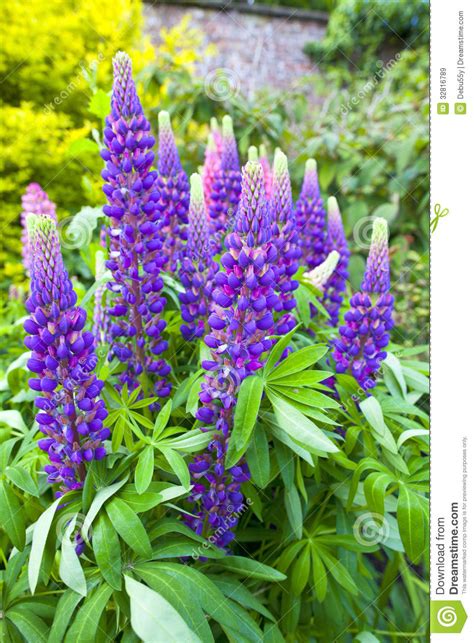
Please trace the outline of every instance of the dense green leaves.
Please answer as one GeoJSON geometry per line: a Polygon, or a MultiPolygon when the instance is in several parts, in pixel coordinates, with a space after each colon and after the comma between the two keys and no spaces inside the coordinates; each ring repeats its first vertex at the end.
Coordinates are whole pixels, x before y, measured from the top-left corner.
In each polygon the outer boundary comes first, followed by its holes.
{"type": "Polygon", "coordinates": [[[247,450],[257,418],[260,406],[264,385],[263,379],[257,376],[245,378],[240,388],[237,403],[234,414],[234,423],[226,458],[226,466],[230,467],[237,463],[247,450]]]}

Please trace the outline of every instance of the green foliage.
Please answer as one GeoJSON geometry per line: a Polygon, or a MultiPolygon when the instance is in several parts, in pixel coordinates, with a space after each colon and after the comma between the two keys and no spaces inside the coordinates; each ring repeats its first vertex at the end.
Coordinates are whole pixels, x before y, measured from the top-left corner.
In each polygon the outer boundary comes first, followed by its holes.
{"type": "Polygon", "coordinates": [[[426,46],[429,41],[429,3],[425,0],[416,0],[409,2],[388,2],[384,0],[339,0],[331,13],[327,33],[321,42],[308,43],[305,50],[315,61],[318,65],[326,67],[336,62],[340,65],[372,71],[376,69],[375,63],[379,57],[392,51],[398,51],[407,47],[411,49],[426,46]]]}

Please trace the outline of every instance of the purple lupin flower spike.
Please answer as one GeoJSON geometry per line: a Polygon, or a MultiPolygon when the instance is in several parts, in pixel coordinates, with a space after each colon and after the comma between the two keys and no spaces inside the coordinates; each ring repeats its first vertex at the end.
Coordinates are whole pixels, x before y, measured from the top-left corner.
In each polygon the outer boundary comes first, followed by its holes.
{"type": "Polygon", "coordinates": [[[190,188],[187,176],[182,168],[170,121],[169,113],[162,110],[159,114],[158,185],[160,193],[159,207],[163,220],[161,233],[163,241],[163,247],[162,251],[167,261],[166,266],[171,272],[175,272],[177,265],[177,260],[183,243],[186,239],[186,231],[188,222],[189,194],[190,188]]]}
{"type": "Polygon", "coordinates": [[[326,215],[320,193],[317,171],[316,161],[313,159],[308,159],[306,163],[304,180],[300,195],[296,205],[296,218],[300,239],[300,245],[304,264],[311,270],[322,262],[325,258],[325,223],[326,215]]]}
{"type": "Polygon", "coordinates": [[[191,192],[189,214],[188,239],[182,253],[182,258],[179,270],[179,278],[185,289],[184,293],[179,294],[181,305],[181,312],[184,323],[181,327],[183,337],[188,340],[201,337],[204,333],[210,331],[207,322],[209,316],[215,275],[218,269],[218,264],[212,260],[209,231],[209,221],[204,199],[202,178],[197,174],[192,174],[191,179],[191,192]]]}
{"type": "Polygon", "coordinates": [[[56,208],[55,204],[51,202],[46,192],[44,192],[38,183],[30,183],[27,187],[25,192],[22,197],[22,211],[21,215],[22,233],[21,237],[23,264],[27,273],[29,272],[30,266],[31,250],[30,250],[27,226],[27,218],[28,214],[43,214],[48,216],[57,222],[56,208]]]}
{"type": "Polygon", "coordinates": [[[49,216],[29,214],[28,227],[32,253],[31,268],[31,294],[25,304],[30,316],[23,326],[28,334],[24,344],[33,352],[26,365],[36,376],[29,380],[30,388],[39,393],[34,405],[39,409],[36,419],[45,437],[39,441],[39,447],[48,453],[50,463],[45,468],[50,483],[60,484],[58,495],[83,487],[87,463],[94,459],[100,460],[107,454],[102,442],[110,436],[110,430],[102,426],[108,414],[103,401],[99,399],[103,384],[94,373],[97,360],[94,350],[94,335],[84,329],[87,313],[75,304],[77,299],[62,260],[56,222],[49,216]]]}
{"type": "Polygon", "coordinates": [[[298,288],[299,282],[292,278],[298,269],[298,261],[301,255],[298,239],[295,216],[292,203],[291,186],[286,155],[277,149],[274,160],[271,210],[274,221],[275,229],[278,235],[277,245],[279,254],[278,263],[278,271],[275,289],[279,296],[279,300],[275,310],[282,314],[277,323],[276,333],[283,335],[292,330],[297,324],[291,312],[296,306],[296,300],[293,292],[298,288]]]}
{"type": "Polygon", "coordinates": [[[220,251],[222,236],[233,227],[241,194],[241,175],[236,141],[234,136],[232,120],[227,114],[223,119],[222,138],[222,153],[220,167],[212,186],[211,201],[209,209],[211,232],[217,252],[220,251]]]}
{"type": "Polygon", "coordinates": [[[272,228],[266,199],[261,164],[248,162],[243,171],[241,201],[234,230],[225,239],[226,252],[222,256],[222,269],[216,277],[215,307],[209,318],[210,333],[204,339],[211,350],[212,360],[203,362],[203,367],[208,371],[200,393],[201,406],[196,417],[206,425],[206,430],[213,431],[214,435],[205,453],[195,457],[188,467],[195,483],[189,500],[193,503],[194,516],[185,516],[186,523],[198,533],[213,537],[215,544],[225,548],[234,537],[232,529],[237,523],[243,499],[240,489],[242,483],[249,479],[248,468],[243,461],[225,471],[225,458],[232,425],[236,395],[242,380],[264,366],[264,353],[272,347],[271,335],[274,327],[273,309],[278,299],[273,290],[275,275],[277,252],[272,239],[272,228]]]}
{"type": "Polygon", "coordinates": [[[267,199],[271,199],[273,180],[272,170],[267,154],[266,150],[265,145],[261,144],[259,147],[259,159],[263,169],[264,177],[265,190],[267,199]]]}
{"type": "Polygon", "coordinates": [[[110,325],[111,355],[117,357],[125,367],[118,379],[131,390],[141,385],[145,393],[166,397],[171,388],[166,378],[171,368],[161,356],[168,344],[161,338],[167,322],[160,318],[166,300],[160,296],[163,284],[160,274],[163,260],[161,236],[160,192],[157,187],[157,173],[151,170],[154,159],[154,137],[150,135],[150,125],[144,115],[132,78],[130,57],[121,51],[113,59],[114,80],[111,104],[111,114],[106,119],[104,134],[105,148],[100,152],[107,164],[101,175],[105,179],[104,192],[109,200],[103,211],[109,218],[110,252],[106,267],[111,270],[113,279],[108,285],[111,295],[111,307],[108,312],[114,320],[110,325]]]}
{"type": "Polygon", "coordinates": [[[339,261],[336,268],[326,283],[324,289],[324,294],[322,302],[330,316],[330,325],[337,326],[339,322],[339,314],[340,310],[346,290],[347,281],[349,277],[348,268],[350,253],[345,235],[341,216],[337,201],[334,197],[329,197],[328,202],[328,217],[325,250],[327,257],[331,251],[337,251],[340,256],[339,261]]]}
{"type": "Polygon", "coordinates": [[[336,372],[341,373],[348,372],[356,378],[363,390],[367,391],[375,386],[377,373],[387,355],[384,349],[389,343],[390,331],[394,324],[392,315],[394,299],[389,292],[390,284],[388,246],[388,227],[385,219],[375,218],[373,226],[372,241],[361,291],[354,294],[350,301],[352,307],[344,316],[345,325],[339,328],[339,338],[333,342],[333,354],[336,364],[336,372]]]}
{"type": "Polygon", "coordinates": [[[204,164],[202,170],[204,197],[206,207],[208,212],[211,204],[212,187],[215,181],[220,168],[222,153],[222,144],[223,146],[222,136],[216,119],[213,117],[211,120],[211,130],[208,138],[208,142],[206,147],[204,164]]]}

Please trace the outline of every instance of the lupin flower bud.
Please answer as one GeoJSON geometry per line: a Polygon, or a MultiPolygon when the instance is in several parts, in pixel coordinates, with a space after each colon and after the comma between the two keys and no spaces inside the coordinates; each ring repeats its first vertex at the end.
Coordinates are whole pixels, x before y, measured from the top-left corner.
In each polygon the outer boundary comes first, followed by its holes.
{"type": "Polygon", "coordinates": [[[22,233],[21,238],[23,263],[26,271],[29,273],[31,252],[29,244],[27,225],[27,218],[28,214],[43,214],[50,217],[55,221],[57,220],[56,209],[55,203],[51,202],[46,192],[44,192],[39,184],[35,183],[31,183],[27,187],[25,192],[22,197],[22,211],[21,215],[22,233]]]}
{"type": "Polygon", "coordinates": [[[216,276],[216,291],[214,295],[214,309],[209,318],[210,333],[204,340],[211,350],[212,360],[202,363],[208,372],[200,394],[201,405],[196,417],[215,433],[206,453],[196,456],[189,467],[195,483],[190,499],[194,503],[193,512],[197,517],[186,516],[185,521],[198,533],[206,535],[213,533],[217,545],[224,547],[234,538],[231,528],[237,524],[237,515],[243,499],[240,489],[241,483],[249,478],[248,467],[241,461],[227,472],[224,465],[228,442],[231,433],[236,394],[243,379],[262,367],[264,363],[264,353],[272,347],[272,341],[269,337],[273,332],[273,309],[278,299],[273,290],[275,275],[277,251],[272,242],[272,228],[265,196],[263,173],[260,163],[248,162],[243,171],[241,200],[234,231],[227,235],[225,245],[227,250],[222,257],[222,269],[216,276]]]}
{"type": "Polygon", "coordinates": [[[211,226],[211,233],[216,245],[216,250],[220,251],[221,240],[225,231],[231,229],[236,215],[241,193],[241,177],[237,147],[233,130],[232,119],[226,115],[223,119],[222,144],[222,155],[219,170],[212,185],[211,200],[209,211],[211,226]]]}
{"type": "Polygon", "coordinates": [[[110,254],[106,266],[112,273],[113,279],[108,285],[111,294],[111,306],[108,312],[113,319],[110,325],[111,352],[125,367],[119,378],[131,390],[141,384],[146,393],[166,397],[170,391],[170,386],[166,379],[171,367],[160,357],[167,347],[167,342],[161,338],[167,323],[160,318],[166,300],[160,296],[163,285],[160,273],[163,262],[162,244],[160,235],[161,221],[161,198],[157,183],[157,173],[151,170],[154,160],[154,137],[150,135],[150,125],[144,115],[132,77],[130,57],[120,51],[114,58],[114,80],[110,116],[106,118],[104,137],[105,148],[100,152],[107,164],[101,175],[106,182],[103,189],[109,201],[103,211],[109,218],[110,254]]]}
{"type": "Polygon", "coordinates": [[[335,197],[329,197],[328,202],[328,217],[326,243],[326,253],[328,254],[333,251],[337,251],[340,257],[337,267],[327,282],[324,289],[324,296],[322,302],[330,315],[330,322],[332,326],[337,326],[339,321],[339,313],[346,290],[347,281],[349,277],[348,268],[350,254],[346,238],[339,208],[335,197]]]}
{"type": "Polygon", "coordinates": [[[39,447],[48,453],[50,463],[45,469],[48,474],[48,482],[60,484],[59,496],[70,490],[80,489],[84,482],[87,463],[95,459],[100,460],[107,454],[102,442],[110,436],[110,431],[102,425],[108,415],[104,403],[99,397],[104,383],[97,379],[94,371],[97,361],[94,350],[94,335],[84,329],[87,313],[76,305],[77,298],[62,259],[56,223],[50,216],[30,214],[28,218],[28,224],[31,252],[31,294],[25,305],[31,317],[23,324],[27,333],[25,344],[32,352],[26,366],[35,376],[29,380],[30,389],[39,393],[34,403],[38,410],[36,417],[40,430],[45,437],[39,441],[39,447]]]}
{"type": "Polygon", "coordinates": [[[298,260],[302,254],[299,248],[295,216],[292,203],[291,184],[288,169],[287,156],[277,149],[274,160],[271,210],[274,223],[275,234],[278,235],[276,242],[279,254],[277,276],[275,290],[279,296],[275,311],[283,313],[277,323],[276,333],[284,335],[289,332],[297,324],[290,311],[294,309],[296,305],[294,293],[299,284],[293,277],[298,269],[298,260]]]}
{"type": "Polygon", "coordinates": [[[166,267],[173,272],[176,270],[178,256],[181,248],[186,239],[186,230],[188,222],[189,194],[189,182],[185,172],[182,168],[172,129],[168,112],[160,111],[159,116],[158,184],[160,194],[159,209],[163,220],[162,225],[163,252],[167,260],[166,267]]]}
{"type": "Polygon", "coordinates": [[[268,200],[271,200],[273,180],[272,169],[270,163],[268,159],[267,152],[264,144],[259,145],[259,159],[262,166],[264,177],[265,192],[268,200]]]}
{"type": "Polygon", "coordinates": [[[209,211],[211,201],[212,187],[220,168],[222,153],[222,136],[216,119],[213,117],[211,120],[211,130],[208,138],[208,142],[206,147],[204,164],[202,170],[204,198],[207,211],[209,211]]]}
{"type": "Polygon", "coordinates": [[[304,274],[304,277],[316,288],[321,291],[328,282],[335,271],[341,256],[337,251],[333,250],[329,254],[324,261],[311,271],[304,274]]]}
{"type": "Polygon", "coordinates": [[[322,262],[325,257],[325,221],[326,215],[320,193],[317,171],[316,161],[313,159],[307,159],[303,184],[299,199],[296,204],[296,218],[300,239],[300,245],[304,264],[311,270],[322,262]]]}
{"type": "Polygon", "coordinates": [[[214,278],[218,268],[218,264],[212,260],[209,232],[209,223],[204,199],[202,178],[197,174],[192,174],[191,179],[191,192],[189,214],[188,239],[182,253],[182,258],[179,273],[179,278],[185,289],[184,293],[179,294],[182,317],[185,323],[180,327],[184,338],[188,340],[201,337],[205,330],[209,331],[207,324],[210,311],[214,278]]]}
{"type": "Polygon", "coordinates": [[[371,246],[361,289],[351,299],[351,309],[344,315],[345,324],[339,330],[339,338],[333,342],[333,356],[336,362],[336,372],[341,373],[348,372],[355,377],[365,392],[375,386],[376,374],[387,354],[384,348],[389,344],[389,333],[394,324],[392,315],[394,299],[389,292],[390,284],[388,248],[388,227],[385,219],[377,218],[374,223],[371,246]]]}

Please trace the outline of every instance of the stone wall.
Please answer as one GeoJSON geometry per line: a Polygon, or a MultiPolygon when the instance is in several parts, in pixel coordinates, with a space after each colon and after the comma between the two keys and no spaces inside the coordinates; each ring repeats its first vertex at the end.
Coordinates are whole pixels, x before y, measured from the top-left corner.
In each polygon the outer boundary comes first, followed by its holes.
{"type": "Polygon", "coordinates": [[[221,69],[227,70],[232,77],[231,81],[238,86],[243,93],[250,95],[257,89],[268,86],[281,90],[290,89],[301,76],[314,72],[316,68],[303,51],[303,47],[307,42],[322,39],[326,28],[326,21],[303,19],[289,16],[285,17],[277,17],[251,14],[234,11],[226,7],[220,10],[213,10],[190,6],[177,6],[158,4],[144,4],[145,24],[145,31],[155,43],[159,42],[159,28],[175,26],[187,13],[191,15],[191,24],[205,33],[206,43],[215,43],[219,54],[204,61],[197,71],[203,76],[208,76],[212,80],[213,74],[217,73],[216,84],[221,69]]]}

